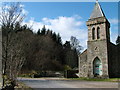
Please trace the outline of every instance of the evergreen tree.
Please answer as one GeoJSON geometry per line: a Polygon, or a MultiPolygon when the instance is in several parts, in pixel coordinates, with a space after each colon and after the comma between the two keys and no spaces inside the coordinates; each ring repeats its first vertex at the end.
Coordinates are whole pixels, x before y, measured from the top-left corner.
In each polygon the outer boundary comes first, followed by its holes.
{"type": "Polygon", "coordinates": [[[46,29],[45,25],[44,25],[41,31],[41,35],[45,35],[46,33],[46,29]]]}
{"type": "Polygon", "coordinates": [[[66,41],[64,45],[63,44],[64,48],[66,48],[70,49],[71,48],[70,41],[66,41]]]}
{"type": "Polygon", "coordinates": [[[117,45],[120,44],[120,36],[118,36],[116,42],[117,45]]]}
{"type": "Polygon", "coordinates": [[[56,40],[57,42],[57,36],[55,32],[52,34],[52,37],[55,42],[56,40]]]}
{"type": "Polygon", "coordinates": [[[38,29],[37,34],[38,35],[40,35],[40,29],[38,29]]]}
{"type": "Polygon", "coordinates": [[[52,30],[48,29],[46,32],[46,33],[48,36],[52,36],[52,30]]]}
{"type": "Polygon", "coordinates": [[[62,44],[62,42],[59,32],[57,36],[56,35],[57,41],[58,44],[62,44]]]}

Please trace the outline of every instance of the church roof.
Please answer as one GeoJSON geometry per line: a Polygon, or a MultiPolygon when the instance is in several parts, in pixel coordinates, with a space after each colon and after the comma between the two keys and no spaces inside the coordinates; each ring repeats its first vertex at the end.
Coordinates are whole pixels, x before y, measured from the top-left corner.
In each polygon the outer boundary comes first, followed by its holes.
{"type": "Polygon", "coordinates": [[[87,49],[86,49],[79,55],[82,55],[86,53],[87,53],[87,49]]]}
{"type": "Polygon", "coordinates": [[[98,2],[97,0],[94,7],[94,8],[90,17],[90,19],[98,18],[99,17],[103,17],[104,16],[105,17],[104,13],[99,3],[98,2]]]}

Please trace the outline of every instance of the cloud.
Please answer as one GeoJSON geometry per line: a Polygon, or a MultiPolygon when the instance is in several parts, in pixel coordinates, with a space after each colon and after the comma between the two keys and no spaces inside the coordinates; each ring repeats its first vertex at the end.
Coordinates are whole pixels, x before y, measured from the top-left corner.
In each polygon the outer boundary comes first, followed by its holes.
{"type": "Polygon", "coordinates": [[[117,36],[118,38],[118,33],[114,33],[112,31],[110,37],[111,35],[111,42],[115,44],[116,44],[117,36]]]}
{"type": "MultiPolygon", "coordinates": [[[[78,15],[73,15],[75,16],[67,17],[60,16],[58,17],[53,19],[45,17],[41,19],[43,20],[39,21],[41,22],[37,22],[33,19],[35,18],[32,18],[28,21],[30,22],[24,22],[24,24],[26,24],[30,27],[32,27],[34,32],[36,32],[44,26],[42,25],[46,25],[47,30],[48,28],[52,30],[57,33],[61,33],[60,34],[62,38],[63,43],[65,43],[65,41],[69,41],[71,36],[75,36],[80,42],[80,43],[84,48],[85,50],[87,47],[87,35],[88,31],[87,33],[87,28],[83,26],[85,26],[85,21],[82,21],[82,17],[81,17],[78,15]]],[[[111,32],[111,40],[114,44],[115,42],[117,37],[117,33],[115,33],[117,29],[117,26],[118,20],[116,19],[109,19],[112,26],[111,29],[112,29],[111,32]],[[113,28],[115,28],[116,26],[116,29],[113,28]]]]}
{"type": "Polygon", "coordinates": [[[119,19],[113,18],[108,20],[111,22],[109,23],[114,24],[118,24],[119,21],[117,20],[119,19]]]}
{"type": "Polygon", "coordinates": [[[22,9],[22,14],[23,14],[27,15],[28,13],[29,12],[24,9],[22,9]]]}
{"type": "Polygon", "coordinates": [[[26,7],[22,4],[19,5],[19,6],[22,10],[22,14],[27,15],[29,12],[23,8],[26,7]]]}
{"type": "Polygon", "coordinates": [[[113,42],[115,45],[118,34],[118,23],[120,23],[120,21],[116,18],[110,18],[112,19],[108,19],[111,25],[110,30],[111,28],[110,32],[111,42],[113,42]]]}
{"type": "MultiPolygon", "coordinates": [[[[11,5],[14,4],[12,5],[17,5],[17,3],[2,3],[4,4],[0,3],[0,11],[2,11],[2,6],[6,12],[11,9],[12,9],[11,5]]],[[[22,4],[18,4],[19,6],[18,5],[19,9],[22,9],[22,13],[20,14],[24,14],[27,15],[28,13],[28,11],[24,9],[24,5],[22,4]]]]}
{"type": "Polygon", "coordinates": [[[37,32],[37,30],[42,28],[44,26],[42,25],[46,25],[47,30],[48,28],[54,31],[55,32],[60,34],[62,38],[63,43],[65,43],[65,41],[70,40],[71,35],[72,36],[76,36],[75,37],[80,40],[81,45],[86,48],[87,34],[87,30],[83,27],[85,23],[79,15],[73,15],[75,16],[67,17],[60,16],[58,17],[53,19],[45,17],[46,18],[41,18],[43,19],[39,22],[37,22],[33,19],[35,18],[31,18],[31,20],[27,22],[22,23],[25,24],[26,24],[30,27],[32,26],[34,32],[37,32]]]}
{"type": "MultiPolygon", "coordinates": [[[[5,21],[5,23],[8,23],[6,22],[9,18],[6,19],[6,21],[5,20],[1,20],[4,19],[5,16],[9,17],[11,9],[13,11],[12,14],[13,14],[12,21],[13,19],[16,19],[16,21],[19,21],[21,19],[21,17],[25,17],[28,14],[28,11],[24,9],[25,6],[22,4],[21,3],[9,2],[9,3],[0,3],[0,17],[1,17],[0,21],[5,21]],[[19,17],[16,16],[19,14],[19,17]],[[13,8],[14,5],[14,8],[13,8]],[[5,12],[3,13],[3,12],[5,12]],[[16,8],[17,7],[17,8],[16,8]],[[20,14],[19,13],[20,13],[20,14]],[[3,14],[4,14],[4,15],[3,14]]],[[[2,24],[2,22],[0,22],[0,26],[2,24]]]]}
{"type": "Polygon", "coordinates": [[[24,8],[24,5],[22,4],[20,4],[19,7],[24,8]]]}

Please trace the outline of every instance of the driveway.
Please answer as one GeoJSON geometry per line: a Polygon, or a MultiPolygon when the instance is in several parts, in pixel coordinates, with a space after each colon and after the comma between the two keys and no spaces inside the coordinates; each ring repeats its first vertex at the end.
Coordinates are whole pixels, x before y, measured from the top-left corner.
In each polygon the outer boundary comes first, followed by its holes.
{"type": "Polygon", "coordinates": [[[97,88],[95,89],[94,90],[119,90],[116,88],[118,88],[118,83],[116,82],[108,82],[94,81],[83,81],[73,80],[69,80],[62,78],[18,78],[18,80],[23,82],[24,83],[28,86],[35,89],[36,87],[36,89],[45,88],[77,88],[75,89],[79,88],[79,90],[84,89],[82,90],[87,90],[91,88],[91,90],[93,90],[92,87],[93,88],[97,88]],[[101,89],[100,89],[98,88],[103,88],[101,89]],[[86,87],[87,89],[85,89],[86,87]],[[102,89],[104,88],[106,89],[102,89]],[[116,89],[114,89],[115,87],[116,89]]]}

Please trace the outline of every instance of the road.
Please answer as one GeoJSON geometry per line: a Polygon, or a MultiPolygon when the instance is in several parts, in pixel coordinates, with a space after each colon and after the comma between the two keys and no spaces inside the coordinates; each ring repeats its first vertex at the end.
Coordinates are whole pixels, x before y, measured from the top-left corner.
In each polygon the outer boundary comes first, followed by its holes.
{"type": "MultiPolygon", "coordinates": [[[[119,90],[117,89],[112,89],[114,88],[118,88],[118,83],[116,82],[107,82],[93,81],[85,81],[71,80],[56,78],[18,78],[18,80],[22,81],[24,83],[28,86],[32,88],[109,88],[109,89],[104,89],[106,90],[119,90]]],[[[105,90],[103,89],[99,89],[100,90],[105,90]]],[[[97,89],[95,89],[95,90],[99,90],[97,89]]],[[[84,89],[87,90],[89,89],[84,89]]],[[[94,89],[92,89],[90,89],[92,90],[94,89]]]]}

